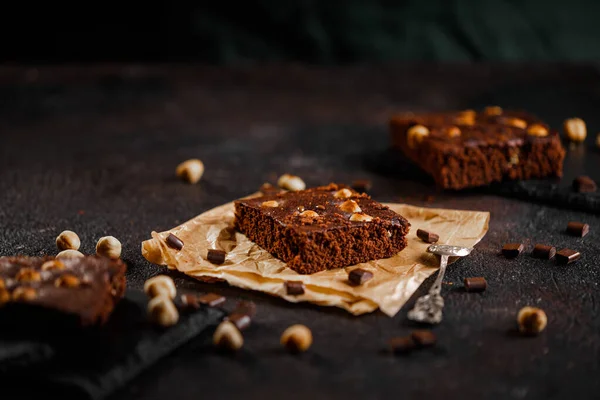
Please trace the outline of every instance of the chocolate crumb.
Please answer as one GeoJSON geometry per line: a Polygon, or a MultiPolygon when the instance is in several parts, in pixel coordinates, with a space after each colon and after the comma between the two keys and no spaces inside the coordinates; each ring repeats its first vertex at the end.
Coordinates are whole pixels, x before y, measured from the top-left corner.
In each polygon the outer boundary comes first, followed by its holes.
{"type": "Polygon", "coordinates": [[[536,244],[534,248],[532,253],[533,257],[543,259],[551,259],[555,256],[556,252],[556,248],[553,246],[548,245],[536,244]]]}
{"type": "Polygon", "coordinates": [[[470,277],[464,279],[464,286],[466,291],[469,292],[481,292],[486,290],[487,286],[487,281],[482,277],[470,277]]]}
{"type": "Polygon", "coordinates": [[[589,225],[584,223],[578,222],[569,222],[566,229],[567,233],[573,236],[582,237],[583,237],[589,233],[589,229],[590,229],[589,225]]]}
{"type": "Polygon", "coordinates": [[[520,243],[508,243],[503,246],[502,250],[502,254],[507,258],[515,258],[523,251],[524,247],[524,245],[520,243]]]}
{"type": "Polygon", "coordinates": [[[415,349],[417,345],[411,335],[405,337],[399,337],[393,338],[389,341],[389,345],[393,353],[398,354],[406,354],[410,352],[415,349]]]}
{"type": "Polygon", "coordinates": [[[594,180],[587,176],[580,176],[575,178],[573,182],[573,188],[576,192],[583,193],[591,193],[596,192],[597,186],[594,180]]]}
{"type": "Polygon", "coordinates": [[[212,263],[215,264],[219,265],[224,263],[225,261],[226,255],[225,251],[221,250],[209,249],[207,255],[207,260],[212,263]]]}
{"type": "Polygon", "coordinates": [[[305,293],[304,283],[299,281],[286,281],[284,284],[286,291],[287,295],[301,295],[305,293]]]}
{"type": "Polygon", "coordinates": [[[430,330],[422,329],[424,330],[416,330],[411,333],[411,337],[415,343],[417,347],[430,347],[436,344],[437,339],[434,333],[430,330]]]}
{"type": "Polygon", "coordinates": [[[558,264],[560,264],[564,265],[572,263],[576,261],[580,258],[580,253],[574,250],[566,248],[567,249],[562,249],[556,253],[556,260],[558,264]]]}
{"type": "Polygon", "coordinates": [[[196,295],[190,294],[185,294],[180,297],[182,306],[188,308],[197,309],[201,306],[196,295]]]}
{"type": "Polygon", "coordinates": [[[373,278],[373,273],[364,269],[360,268],[358,268],[353,270],[349,273],[348,278],[351,283],[355,285],[361,285],[373,278]]]}
{"type": "Polygon", "coordinates": [[[221,304],[225,302],[226,298],[223,296],[219,295],[215,293],[207,293],[197,298],[197,301],[202,304],[209,305],[207,306],[213,307],[221,304]]]}
{"type": "Polygon", "coordinates": [[[183,241],[173,234],[171,233],[167,236],[166,240],[166,244],[170,247],[176,250],[180,250],[182,249],[184,245],[183,241]]]}
{"type": "Polygon", "coordinates": [[[422,240],[427,243],[434,243],[438,242],[439,238],[439,235],[421,229],[417,229],[417,236],[422,240]]]}

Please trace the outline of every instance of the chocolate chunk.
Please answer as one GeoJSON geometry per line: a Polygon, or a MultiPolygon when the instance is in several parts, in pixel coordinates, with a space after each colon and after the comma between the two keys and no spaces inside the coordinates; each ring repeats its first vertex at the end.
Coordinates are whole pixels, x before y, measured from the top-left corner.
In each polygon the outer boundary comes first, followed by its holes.
{"type": "Polygon", "coordinates": [[[503,246],[502,250],[502,254],[507,258],[515,258],[523,251],[524,247],[524,245],[520,243],[508,243],[503,246]]]}
{"type": "Polygon", "coordinates": [[[411,337],[415,343],[417,347],[429,347],[435,345],[437,339],[435,335],[431,330],[427,330],[423,329],[424,330],[416,330],[411,333],[411,337]]]}
{"type": "Polygon", "coordinates": [[[170,233],[166,239],[166,244],[170,247],[177,250],[181,250],[182,249],[184,245],[183,241],[176,236],[171,233],[170,233]]]}
{"type": "Polygon", "coordinates": [[[417,229],[417,236],[422,240],[427,243],[436,243],[439,239],[439,235],[421,229],[417,229]]]}
{"type": "Polygon", "coordinates": [[[393,338],[389,341],[389,345],[393,353],[398,354],[406,354],[415,349],[417,346],[412,336],[407,336],[405,337],[399,337],[393,338]]]}
{"type": "Polygon", "coordinates": [[[299,281],[286,281],[284,284],[286,291],[288,295],[301,295],[305,293],[304,283],[299,281]]]}
{"type": "Polygon", "coordinates": [[[360,268],[358,268],[351,271],[348,276],[349,281],[353,284],[357,285],[361,285],[373,278],[373,273],[364,269],[360,268]]]}
{"type": "Polygon", "coordinates": [[[236,313],[245,314],[252,318],[256,313],[256,304],[250,301],[241,301],[237,303],[236,308],[233,313],[236,313]]]}
{"type": "Polygon", "coordinates": [[[556,252],[556,248],[553,246],[538,244],[536,244],[534,248],[532,253],[533,257],[543,259],[551,259],[555,256],[556,252]]]}
{"type": "Polygon", "coordinates": [[[207,260],[212,263],[215,264],[219,265],[224,263],[225,261],[226,255],[225,251],[221,250],[209,249],[207,255],[207,260]]]}
{"type": "Polygon", "coordinates": [[[223,296],[213,293],[208,293],[198,297],[197,301],[202,304],[209,305],[207,306],[213,307],[221,304],[225,302],[226,298],[223,296]]]}
{"type": "Polygon", "coordinates": [[[569,222],[566,230],[568,234],[573,235],[571,236],[583,237],[589,233],[590,228],[588,224],[577,222],[569,222]]]}
{"type": "Polygon", "coordinates": [[[466,291],[469,292],[480,292],[485,291],[487,287],[487,283],[484,277],[470,277],[464,279],[464,286],[466,291]]]}
{"type": "Polygon", "coordinates": [[[597,186],[594,180],[587,176],[580,176],[575,178],[573,182],[573,189],[578,192],[583,193],[591,193],[596,192],[597,186]]]}
{"type": "Polygon", "coordinates": [[[556,260],[558,264],[562,264],[564,265],[569,264],[576,261],[580,258],[580,253],[574,250],[570,249],[562,249],[556,253],[556,260]]]}
{"type": "Polygon", "coordinates": [[[231,322],[241,331],[247,328],[251,323],[251,318],[250,316],[246,314],[237,313],[233,313],[228,316],[224,319],[231,322]]]}
{"type": "Polygon", "coordinates": [[[181,305],[186,308],[197,309],[201,306],[196,295],[190,294],[184,294],[180,296],[181,304],[181,305]]]}
{"type": "Polygon", "coordinates": [[[367,180],[354,180],[351,186],[353,190],[360,193],[364,193],[369,192],[372,186],[371,181],[367,180]]]}

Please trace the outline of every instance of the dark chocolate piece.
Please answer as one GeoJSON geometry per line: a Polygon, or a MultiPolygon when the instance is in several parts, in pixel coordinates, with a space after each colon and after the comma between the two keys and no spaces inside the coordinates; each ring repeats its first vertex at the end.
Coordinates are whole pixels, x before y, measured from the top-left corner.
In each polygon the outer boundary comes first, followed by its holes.
{"type": "Polygon", "coordinates": [[[355,285],[361,285],[373,278],[373,273],[364,269],[360,268],[358,268],[353,270],[349,272],[348,278],[351,283],[355,285]]]}
{"type": "Polygon", "coordinates": [[[126,266],[120,259],[114,260],[105,257],[88,256],[78,258],[56,259],[52,257],[0,257],[0,304],[5,303],[0,310],[0,314],[12,315],[12,311],[23,312],[23,318],[28,318],[27,309],[39,316],[41,321],[57,312],[65,316],[65,321],[69,320],[80,326],[101,325],[107,321],[115,306],[124,295],[126,284],[125,274],[126,266]]]}
{"type": "Polygon", "coordinates": [[[427,330],[423,329],[424,330],[416,330],[411,333],[411,337],[415,343],[417,347],[430,347],[436,344],[437,340],[436,336],[431,330],[427,330]]]}
{"type": "Polygon", "coordinates": [[[305,293],[304,283],[299,281],[286,281],[284,284],[286,291],[287,295],[301,295],[305,293]]]}
{"type": "Polygon", "coordinates": [[[564,265],[572,263],[580,259],[580,253],[574,250],[566,248],[567,249],[562,249],[556,253],[556,260],[558,264],[560,264],[564,265]]]}
{"type": "Polygon", "coordinates": [[[532,253],[533,257],[543,259],[551,259],[555,256],[556,252],[556,248],[553,246],[538,244],[536,244],[534,248],[532,253]]]}
{"type": "Polygon", "coordinates": [[[388,342],[392,352],[396,354],[406,354],[410,352],[415,349],[416,349],[417,345],[414,340],[412,336],[408,336],[404,337],[399,337],[393,338],[388,342]]]}
{"type": "Polygon", "coordinates": [[[197,300],[200,304],[209,305],[207,306],[213,307],[221,304],[225,302],[226,298],[225,297],[215,293],[208,293],[198,297],[197,300]]]}
{"type": "Polygon", "coordinates": [[[534,116],[523,112],[500,110],[500,114],[492,114],[470,110],[456,112],[396,115],[390,122],[390,131],[392,146],[400,150],[410,159],[431,176],[440,188],[459,190],[470,187],[485,186],[495,182],[545,178],[562,176],[565,151],[558,132],[553,130],[534,116]]]}
{"type": "Polygon", "coordinates": [[[286,262],[288,267],[301,274],[309,274],[328,269],[341,268],[378,259],[391,257],[406,247],[407,242],[406,238],[410,225],[407,220],[390,209],[371,199],[368,195],[356,193],[345,187],[333,184],[327,186],[298,191],[239,200],[235,202],[235,225],[238,230],[274,256],[286,262]],[[303,212],[298,211],[299,207],[305,207],[303,212]],[[316,208],[323,205],[324,209],[316,208]]]}
{"type": "Polygon", "coordinates": [[[482,277],[469,277],[464,279],[464,286],[466,291],[469,292],[481,292],[486,290],[487,286],[487,281],[482,277]]]}
{"type": "Polygon", "coordinates": [[[231,322],[241,331],[245,329],[250,326],[251,322],[251,318],[249,315],[240,313],[233,313],[228,316],[224,319],[231,322]]]}
{"type": "Polygon", "coordinates": [[[212,263],[218,265],[225,263],[226,255],[225,251],[221,250],[209,249],[207,253],[207,260],[212,263]]]}
{"type": "Polygon", "coordinates": [[[183,241],[176,236],[171,233],[167,236],[166,240],[166,244],[170,247],[176,250],[180,250],[182,249],[184,245],[183,241]]]}
{"type": "Polygon", "coordinates": [[[200,304],[196,295],[192,294],[184,294],[180,296],[181,304],[181,305],[186,308],[196,309],[200,309],[200,304]]]}
{"type": "Polygon", "coordinates": [[[573,235],[571,236],[583,237],[589,233],[590,228],[588,224],[577,222],[569,222],[566,230],[568,234],[573,235]]]}
{"type": "Polygon", "coordinates": [[[439,235],[421,229],[417,229],[417,236],[422,240],[427,243],[434,243],[438,242],[439,238],[439,235]]]}
{"type": "Polygon", "coordinates": [[[352,189],[359,193],[366,193],[370,191],[372,186],[371,181],[367,180],[356,180],[351,184],[352,189]]]}
{"type": "Polygon", "coordinates": [[[510,244],[505,244],[502,249],[502,254],[507,258],[515,258],[523,251],[524,247],[524,245],[520,243],[508,243],[510,244]]]}
{"type": "Polygon", "coordinates": [[[573,182],[573,188],[576,192],[585,193],[591,193],[596,192],[597,186],[594,180],[587,176],[580,176],[575,178],[573,182]]]}

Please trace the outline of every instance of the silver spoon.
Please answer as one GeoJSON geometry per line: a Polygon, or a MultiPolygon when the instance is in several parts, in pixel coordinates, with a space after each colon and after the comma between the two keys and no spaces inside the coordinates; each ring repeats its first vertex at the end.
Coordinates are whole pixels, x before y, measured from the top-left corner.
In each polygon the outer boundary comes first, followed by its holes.
{"type": "Polygon", "coordinates": [[[447,245],[430,245],[426,251],[441,256],[439,273],[434,283],[431,287],[428,294],[421,297],[417,300],[413,309],[408,314],[408,318],[414,321],[435,324],[440,323],[442,319],[442,310],[444,306],[444,301],[441,295],[441,286],[448,262],[449,256],[462,257],[469,255],[473,248],[447,245]]]}

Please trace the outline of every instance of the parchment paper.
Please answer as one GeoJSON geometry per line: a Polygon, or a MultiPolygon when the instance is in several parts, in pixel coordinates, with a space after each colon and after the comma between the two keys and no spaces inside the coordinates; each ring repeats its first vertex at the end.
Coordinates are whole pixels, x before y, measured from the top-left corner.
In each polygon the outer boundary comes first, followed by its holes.
{"type": "Polygon", "coordinates": [[[394,316],[417,289],[423,281],[438,269],[438,258],[426,251],[428,244],[415,237],[418,227],[436,233],[440,236],[439,244],[448,244],[472,247],[482,239],[488,230],[490,213],[417,207],[404,204],[385,204],[410,221],[411,225],[407,248],[395,256],[345,268],[325,271],[310,275],[301,275],[286,267],[285,263],[275,258],[248,239],[242,234],[233,230],[234,203],[227,203],[204,213],[181,225],[165,232],[152,232],[152,238],[141,243],[143,256],[152,263],[167,266],[199,279],[214,278],[223,279],[233,286],[265,292],[292,302],[309,302],[325,306],[337,306],[357,315],[371,312],[378,309],[390,316],[394,316]],[[349,271],[360,266],[373,272],[375,277],[361,286],[349,286],[347,278],[349,271]],[[228,253],[224,265],[214,265],[206,260],[207,249],[222,249],[228,253]],[[305,294],[298,296],[288,296],[284,288],[284,281],[302,281],[305,285],[305,294]],[[184,242],[183,250],[178,251],[167,246],[164,239],[172,232],[184,242]]]}

